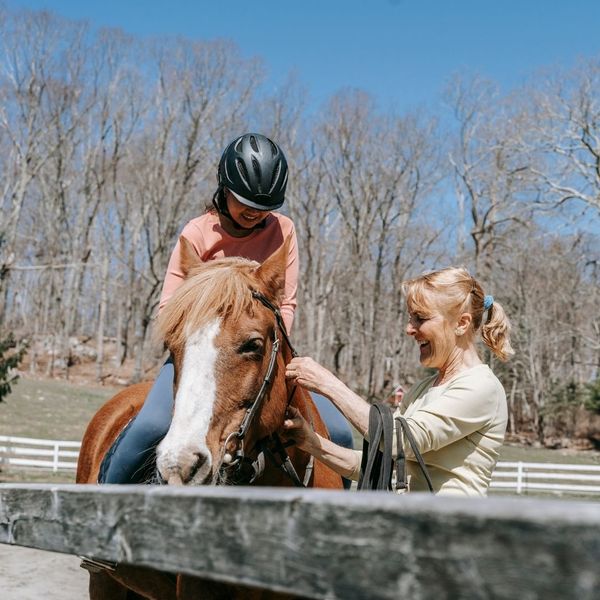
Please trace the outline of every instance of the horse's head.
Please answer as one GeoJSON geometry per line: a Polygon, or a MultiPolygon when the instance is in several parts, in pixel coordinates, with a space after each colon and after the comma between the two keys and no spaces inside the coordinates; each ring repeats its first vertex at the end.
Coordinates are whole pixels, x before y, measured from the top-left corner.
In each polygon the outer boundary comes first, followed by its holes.
{"type": "Polygon", "coordinates": [[[180,240],[184,281],[164,308],[157,319],[157,330],[174,357],[175,373],[175,404],[171,427],[157,450],[157,466],[162,477],[170,483],[202,484],[216,481],[224,457],[235,453],[240,442],[235,434],[258,395],[271,360],[276,360],[273,370],[273,380],[266,391],[265,408],[254,416],[244,440],[246,450],[251,449],[255,441],[274,431],[283,421],[287,395],[282,357],[271,352],[278,334],[275,314],[253,296],[253,291],[261,294],[269,303],[278,304],[283,291],[287,258],[287,243],[261,265],[253,261],[237,258],[218,259],[204,263],[199,260],[187,240],[183,236],[180,240]]]}

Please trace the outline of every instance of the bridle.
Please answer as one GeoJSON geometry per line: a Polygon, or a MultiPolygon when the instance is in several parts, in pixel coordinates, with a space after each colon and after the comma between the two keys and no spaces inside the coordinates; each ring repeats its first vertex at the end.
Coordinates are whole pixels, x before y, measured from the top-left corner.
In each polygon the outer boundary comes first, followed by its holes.
{"type": "MultiPolygon", "coordinates": [[[[287,333],[279,308],[271,302],[260,292],[252,290],[252,297],[260,302],[274,314],[277,326],[273,329],[272,346],[268,365],[260,388],[254,400],[247,410],[238,430],[231,433],[227,436],[223,446],[223,454],[224,458],[222,468],[226,473],[228,479],[234,483],[251,483],[263,472],[265,464],[265,458],[269,458],[289,476],[297,487],[305,487],[312,472],[313,460],[312,456],[306,470],[304,482],[300,480],[286,451],[286,446],[276,433],[256,442],[259,449],[257,458],[253,460],[245,455],[244,448],[244,440],[248,431],[264,403],[267,392],[272,382],[277,356],[281,348],[281,342],[278,336],[279,330],[293,357],[298,356],[287,333]],[[238,442],[237,449],[233,457],[226,450],[228,443],[232,438],[237,438],[238,442]]],[[[287,405],[289,406],[296,389],[295,385],[288,398],[287,405]]]]}

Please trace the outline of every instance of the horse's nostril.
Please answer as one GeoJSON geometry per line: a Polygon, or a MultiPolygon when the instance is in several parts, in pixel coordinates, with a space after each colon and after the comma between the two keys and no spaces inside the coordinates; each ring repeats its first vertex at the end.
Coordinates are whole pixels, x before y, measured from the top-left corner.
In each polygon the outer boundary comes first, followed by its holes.
{"type": "Polygon", "coordinates": [[[205,453],[201,452],[196,452],[194,453],[197,458],[197,468],[199,468],[206,462],[208,457],[205,453]]]}
{"type": "Polygon", "coordinates": [[[194,478],[197,473],[207,461],[208,457],[205,453],[201,452],[193,452],[196,459],[195,463],[191,467],[188,477],[186,479],[186,483],[190,481],[194,478]]]}

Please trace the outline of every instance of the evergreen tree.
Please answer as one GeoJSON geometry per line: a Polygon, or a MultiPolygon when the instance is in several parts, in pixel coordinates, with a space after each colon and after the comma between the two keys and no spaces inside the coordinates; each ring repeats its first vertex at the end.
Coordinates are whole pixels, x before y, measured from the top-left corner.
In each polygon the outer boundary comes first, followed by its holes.
{"type": "Polygon", "coordinates": [[[585,402],[585,407],[592,412],[600,415],[600,377],[594,381],[586,385],[586,389],[587,395],[585,402]]]}
{"type": "Polygon", "coordinates": [[[21,345],[17,349],[17,343],[12,333],[9,333],[7,337],[0,340],[0,403],[12,391],[12,386],[18,378],[18,375],[12,372],[21,362],[27,350],[26,345],[21,345]]]}
{"type": "MultiPolygon", "coordinates": [[[[11,392],[12,386],[19,377],[13,371],[21,362],[27,350],[27,345],[22,343],[18,345],[12,333],[8,333],[7,337],[0,337],[0,402],[11,392]]],[[[10,269],[7,262],[0,261],[0,291],[1,293],[4,281],[10,269]]],[[[4,234],[0,231],[0,251],[4,242],[4,234]]]]}

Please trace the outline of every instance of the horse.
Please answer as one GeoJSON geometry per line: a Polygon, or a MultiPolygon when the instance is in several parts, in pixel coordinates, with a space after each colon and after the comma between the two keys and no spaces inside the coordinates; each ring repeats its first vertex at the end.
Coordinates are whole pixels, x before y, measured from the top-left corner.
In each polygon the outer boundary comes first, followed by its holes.
{"type": "MultiPolygon", "coordinates": [[[[278,486],[303,485],[308,487],[343,488],[340,476],[296,447],[285,448],[277,434],[283,423],[288,406],[295,406],[321,435],[327,436],[327,430],[309,394],[285,380],[285,366],[294,353],[278,310],[283,290],[288,251],[286,242],[262,264],[242,258],[219,258],[202,263],[186,238],[181,237],[181,264],[184,280],[156,319],[156,334],[173,356],[175,376],[175,399],[171,426],[156,450],[156,466],[159,479],[170,485],[243,484],[278,486]],[[279,458],[275,460],[264,460],[265,455],[279,458]]],[[[264,593],[184,576],[174,577],[148,569],[119,565],[112,571],[90,572],[90,599],[95,600],[135,598],[183,599],[188,598],[282,598],[280,594],[264,593]]],[[[128,386],[107,402],[91,420],[83,437],[76,478],[77,483],[97,483],[101,462],[118,435],[140,409],[152,384],[145,383],[128,386]]]]}

